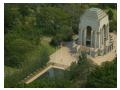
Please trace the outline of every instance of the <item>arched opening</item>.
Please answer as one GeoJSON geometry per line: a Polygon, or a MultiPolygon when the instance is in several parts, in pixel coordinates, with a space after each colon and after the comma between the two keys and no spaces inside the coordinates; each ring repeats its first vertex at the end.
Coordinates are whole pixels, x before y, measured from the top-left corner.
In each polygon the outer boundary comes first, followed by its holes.
{"type": "Polygon", "coordinates": [[[93,31],[93,44],[92,42],[94,49],[96,44],[95,41],[96,34],[95,36],[95,31],[93,31]]]}
{"type": "Polygon", "coordinates": [[[91,32],[92,28],[89,26],[87,26],[86,35],[86,46],[89,47],[91,46],[91,32]]]}

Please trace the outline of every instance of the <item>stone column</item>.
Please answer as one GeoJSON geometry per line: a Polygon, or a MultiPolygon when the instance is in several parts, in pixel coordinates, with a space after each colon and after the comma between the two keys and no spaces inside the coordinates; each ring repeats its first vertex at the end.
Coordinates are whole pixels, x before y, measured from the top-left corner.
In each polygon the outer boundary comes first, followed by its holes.
{"type": "Polygon", "coordinates": [[[100,32],[98,30],[97,35],[97,48],[100,48],[100,32]]]}
{"type": "Polygon", "coordinates": [[[96,45],[97,38],[97,34],[95,30],[94,32],[95,36],[94,34],[94,41],[95,39],[94,44],[94,48],[98,47],[96,45]]]}
{"type": "Polygon", "coordinates": [[[99,48],[101,48],[101,33],[99,31],[99,48]]]}
{"type": "Polygon", "coordinates": [[[104,39],[102,38],[104,38],[103,35],[103,30],[101,28],[101,33],[102,45],[103,46],[104,39]]]}
{"type": "Polygon", "coordinates": [[[80,33],[80,45],[82,45],[82,33],[83,35],[82,31],[83,31],[81,28],[80,33]]]}
{"type": "Polygon", "coordinates": [[[84,29],[84,46],[86,46],[86,29],[84,29]]]}
{"type": "Polygon", "coordinates": [[[91,32],[91,47],[93,47],[93,29],[91,32]]]}
{"type": "Polygon", "coordinates": [[[93,44],[93,49],[95,46],[95,31],[93,29],[93,40],[92,38],[93,42],[92,41],[93,44]]]}
{"type": "Polygon", "coordinates": [[[109,41],[109,23],[107,26],[107,37],[109,41]]]}
{"type": "Polygon", "coordinates": [[[79,28],[78,37],[79,42],[80,42],[81,36],[80,37],[81,31],[79,28]]]}
{"type": "Polygon", "coordinates": [[[82,31],[82,45],[84,45],[84,28],[82,31]]]}
{"type": "Polygon", "coordinates": [[[103,35],[102,36],[103,44],[104,46],[104,29],[102,29],[102,33],[103,35]]]}
{"type": "Polygon", "coordinates": [[[108,40],[108,26],[106,26],[106,40],[108,40]]]}
{"type": "Polygon", "coordinates": [[[100,28],[100,49],[102,46],[102,30],[100,28]]]}

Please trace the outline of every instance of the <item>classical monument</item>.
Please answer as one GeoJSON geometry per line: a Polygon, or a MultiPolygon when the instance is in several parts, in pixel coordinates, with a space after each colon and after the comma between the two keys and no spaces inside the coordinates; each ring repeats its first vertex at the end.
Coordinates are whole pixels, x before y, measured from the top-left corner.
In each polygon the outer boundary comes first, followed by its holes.
{"type": "Polygon", "coordinates": [[[79,47],[79,49],[81,52],[85,52],[89,55],[93,57],[94,57],[106,54],[112,50],[113,48],[113,44],[110,38],[111,37],[109,33],[109,22],[108,15],[102,10],[98,8],[91,8],[87,10],[86,10],[84,14],[81,16],[80,20],[79,29],[79,33],[78,37],[79,37],[78,41],[76,42],[79,47]]]}
{"type": "Polygon", "coordinates": [[[102,62],[109,61],[113,60],[116,56],[116,35],[112,33],[109,33],[109,21],[108,16],[103,10],[96,8],[91,8],[87,10],[86,10],[84,14],[82,15],[80,19],[79,30],[79,34],[75,41],[67,42],[66,42],[65,46],[60,46],[62,47],[52,54],[49,56],[49,60],[45,67],[41,69],[42,68],[38,69],[32,73],[21,81],[27,84],[28,84],[35,80],[39,77],[43,75],[44,74],[48,74],[50,78],[56,78],[54,77],[64,76],[62,71],[67,70],[68,70],[72,63],[77,63],[79,59],[79,55],[85,52],[85,54],[88,54],[86,55],[91,57],[90,58],[95,64],[100,65],[102,62]],[[97,57],[98,56],[100,57],[97,57]]]}

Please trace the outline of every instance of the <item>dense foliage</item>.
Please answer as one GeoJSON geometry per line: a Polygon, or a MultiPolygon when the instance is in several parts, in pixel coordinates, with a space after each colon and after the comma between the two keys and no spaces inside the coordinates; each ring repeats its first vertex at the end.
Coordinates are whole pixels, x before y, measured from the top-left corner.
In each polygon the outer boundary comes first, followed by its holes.
{"type": "MultiPolygon", "coordinates": [[[[60,44],[55,42],[67,41],[71,40],[73,31],[72,28],[74,24],[72,22],[74,19],[75,16],[77,21],[78,19],[79,21],[79,17],[77,17],[74,15],[73,11],[71,12],[66,10],[66,8],[70,6],[66,5],[60,5],[58,6],[54,4],[5,4],[5,44],[5,65],[13,67],[19,67],[25,60],[25,54],[36,49],[36,47],[40,45],[40,41],[42,36],[48,36],[53,38],[50,44],[54,46],[54,45],[58,45],[60,44]]],[[[69,5],[72,6],[72,5],[73,4],[69,5]]],[[[75,25],[78,26],[78,25],[79,24],[75,25]]]]}
{"type": "Polygon", "coordinates": [[[90,75],[88,77],[86,88],[87,87],[102,88],[116,88],[117,86],[117,59],[116,59],[111,62],[107,62],[103,63],[103,65],[99,67],[96,67],[94,71],[92,71],[90,75]]]}

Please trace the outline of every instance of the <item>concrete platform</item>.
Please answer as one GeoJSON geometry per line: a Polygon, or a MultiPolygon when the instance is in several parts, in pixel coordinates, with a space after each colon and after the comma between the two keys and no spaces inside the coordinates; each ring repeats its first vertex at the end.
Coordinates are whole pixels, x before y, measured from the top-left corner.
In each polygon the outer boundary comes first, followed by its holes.
{"type": "Polygon", "coordinates": [[[67,67],[71,67],[69,66],[74,62],[76,62],[76,58],[72,55],[69,48],[67,47],[61,47],[61,48],[51,55],[50,54],[50,59],[49,63],[54,63],[64,65],[67,67]]]}

